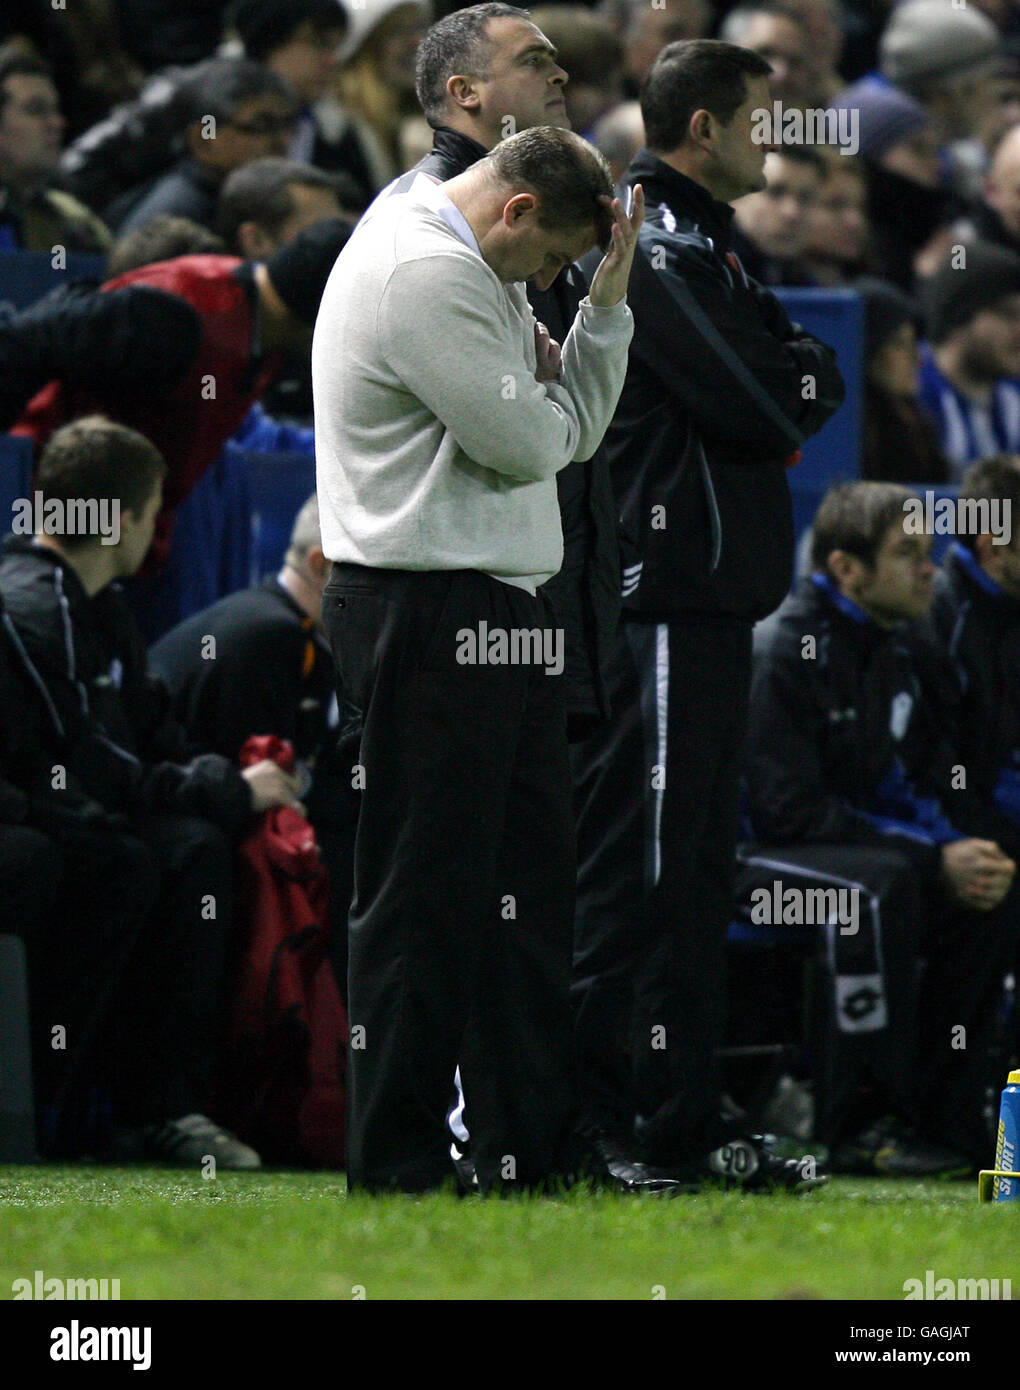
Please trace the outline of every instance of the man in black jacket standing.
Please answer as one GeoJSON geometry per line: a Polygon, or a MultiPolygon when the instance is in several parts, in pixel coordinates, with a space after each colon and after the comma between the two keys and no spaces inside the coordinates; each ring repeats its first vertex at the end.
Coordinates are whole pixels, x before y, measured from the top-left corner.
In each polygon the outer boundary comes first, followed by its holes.
{"type": "MultiPolygon", "coordinates": [[[[466,170],[508,135],[537,126],[570,127],[562,92],[569,75],[556,63],[556,49],[530,20],[527,11],[503,3],[485,3],[457,11],[429,27],[417,51],[416,96],[435,134],[432,151],[379,195],[405,191],[423,171],[439,183],[466,170]]],[[[609,712],[603,673],[620,611],[615,510],[604,445],[588,460],[570,463],[556,475],[564,542],[564,561],[560,572],[543,586],[565,635],[568,735],[576,738],[609,712]]],[[[566,267],[545,291],[528,282],[527,293],[533,312],[554,342],[562,344],[588,291],[588,281],[576,264],[566,267]]]]}
{"type": "Polygon", "coordinates": [[[775,608],[791,584],[793,536],[786,466],[843,401],[844,387],[831,350],[790,322],[776,298],[748,279],[729,247],[732,200],[763,187],[764,146],[753,141],[753,111],[769,107],[768,64],[754,53],[715,40],[668,44],[646,80],[641,99],[648,146],[634,158],[624,182],[645,187],[648,209],[632,277],[635,330],[626,385],[606,441],[620,518],[623,618],[610,672],[611,722],[578,751],[579,875],[574,994],[587,1121],[609,1159],[626,1173],[635,1158],[654,1168],[739,1182],[747,1186],[804,1186],[811,1169],[778,1160],[761,1138],[743,1135],[720,1116],[720,1090],[714,1058],[725,1020],[724,939],[731,910],[739,783],[749,692],[752,625],[775,608]]]}

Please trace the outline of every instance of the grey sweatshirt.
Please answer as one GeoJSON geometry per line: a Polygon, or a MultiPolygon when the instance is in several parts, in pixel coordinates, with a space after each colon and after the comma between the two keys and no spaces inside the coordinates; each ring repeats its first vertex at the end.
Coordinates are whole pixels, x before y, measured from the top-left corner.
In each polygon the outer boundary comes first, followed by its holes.
{"type": "Polygon", "coordinates": [[[330,274],[316,322],[312,351],[318,497],[324,554],[332,560],[407,570],[476,569],[532,591],[560,570],[563,552],[555,474],[570,461],[591,458],[610,422],[624,382],[633,318],[625,302],[603,309],[584,301],[563,346],[561,382],[537,382],[533,316],[522,284],[502,284],[482,258],[466,221],[437,185],[422,174],[408,192],[387,198],[355,231],[330,274]]]}

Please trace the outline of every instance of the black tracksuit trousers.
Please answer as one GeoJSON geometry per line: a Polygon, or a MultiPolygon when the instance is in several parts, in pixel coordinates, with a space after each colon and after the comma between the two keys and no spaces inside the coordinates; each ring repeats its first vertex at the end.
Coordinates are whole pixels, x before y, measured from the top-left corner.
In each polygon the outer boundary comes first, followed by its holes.
{"type": "Polygon", "coordinates": [[[1011,967],[1016,933],[1016,889],[991,913],[970,912],[954,904],[937,884],[924,882],[914,859],[892,846],[887,848],[816,844],[743,847],[739,862],[736,892],[742,911],[748,911],[755,888],[817,888],[824,882],[859,889],[860,929],[851,935],[834,923],[816,926],[819,969],[813,1033],[816,1092],[816,1138],[832,1146],[888,1112],[913,1122],[930,1139],[986,1164],[993,1141],[985,1112],[991,1049],[1001,1024],[1004,976],[1011,967]]]}
{"type": "MultiPolygon", "coordinates": [[[[233,917],[233,849],[223,833],[207,820],[175,813],[152,813],[136,817],[132,832],[64,829],[52,838],[17,827],[0,835],[0,846],[15,846],[14,832],[48,846],[46,881],[23,886],[47,904],[41,921],[37,911],[10,925],[26,934],[37,1098],[41,1104],[61,1107],[61,1132],[51,1137],[56,1150],[75,1143],[84,1078],[100,1076],[111,1088],[117,1120],[128,1128],[205,1109],[221,1022],[226,954],[233,917]]],[[[0,852],[0,881],[10,858],[0,852]]]]}
{"type": "Polygon", "coordinates": [[[575,859],[562,681],[540,664],[473,664],[457,660],[460,633],[486,622],[490,630],[551,629],[549,601],[475,571],[407,572],[345,564],[335,564],[323,597],[323,615],[345,702],[363,717],[359,759],[363,774],[349,931],[348,1181],[351,1188],[423,1190],[440,1185],[451,1173],[447,1121],[455,1068],[460,1065],[472,1155],[482,1188],[511,1188],[560,1173],[575,1118],[569,990],[575,859]]]}
{"type": "Polygon", "coordinates": [[[885,1113],[917,1120],[915,1082],[920,956],[924,910],[922,886],[915,862],[898,850],[840,845],[797,844],[780,846],[742,845],[738,863],[735,899],[742,913],[751,914],[755,890],[780,891],[842,890],[850,922],[826,921],[804,929],[808,940],[813,937],[817,963],[811,1034],[816,1107],[814,1138],[830,1146],[853,1136],[885,1113]]]}
{"type": "Polygon", "coordinates": [[[573,992],[583,1121],[631,1141],[635,1116],[641,1116],[641,1152],[649,1161],[667,1164],[699,1158],[731,1136],[730,1126],[720,1117],[720,1087],[715,1055],[725,1024],[724,942],[731,913],[740,778],[750,682],[751,626],[741,620],[688,615],[661,623],[623,619],[608,673],[612,718],[574,751],[579,866],[573,992]]]}

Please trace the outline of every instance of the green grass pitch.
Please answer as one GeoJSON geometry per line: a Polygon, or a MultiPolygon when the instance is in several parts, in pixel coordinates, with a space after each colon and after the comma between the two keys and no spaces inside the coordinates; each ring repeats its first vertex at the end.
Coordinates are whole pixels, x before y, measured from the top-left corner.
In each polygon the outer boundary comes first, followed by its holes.
{"type": "Polygon", "coordinates": [[[805,1197],[705,1193],[666,1200],[574,1191],[563,1196],[480,1201],[451,1196],[346,1198],[342,1175],[286,1172],[226,1173],[214,1179],[157,1169],[66,1167],[0,1168],[0,1299],[11,1299],[14,1280],[24,1277],[119,1278],[121,1299],[703,1299],[904,1299],[904,1281],[926,1274],[1010,1279],[1020,1295],[1020,1208],[977,1204],[976,1183],[898,1182],[840,1179],[805,1197]]]}

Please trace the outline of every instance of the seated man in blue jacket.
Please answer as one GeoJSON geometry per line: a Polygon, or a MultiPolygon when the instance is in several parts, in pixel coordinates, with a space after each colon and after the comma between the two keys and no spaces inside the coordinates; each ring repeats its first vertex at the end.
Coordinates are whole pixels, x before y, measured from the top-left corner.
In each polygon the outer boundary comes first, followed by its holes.
{"type": "Polygon", "coordinates": [[[1012,960],[1015,914],[1010,893],[1016,865],[993,840],[971,837],[951,823],[938,800],[921,796],[916,783],[928,745],[928,716],[909,624],[928,613],[934,575],[930,537],[907,530],[908,490],[893,484],[860,481],[831,489],[814,520],[813,572],[780,610],[778,623],[757,660],[752,689],[747,768],[752,826],[759,843],[749,856],[760,886],[799,889],[822,876],[844,886],[849,910],[823,918],[828,961],[845,984],[835,995],[840,1042],[834,1078],[835,1169],[914,1174],[987,1162],[990,1140],[983,1117],[985,1070],[1004,973],[1012,960]]]}
{"type": "Polygon", "coordinates": [[[968,523],[957,531],[935,580],[935,596],[923,636],[932,640],[941,663],[932,686],[935,733],[943,752],[930,760],[933,783],[956,824],[969,833],[997,841],[1013,858],[1020,854],[1020,540],[1015,529],[1020,518],[1020,457],[995,454],[971,466],[964,475],[960,493],[961,511],[968,523]]]}

